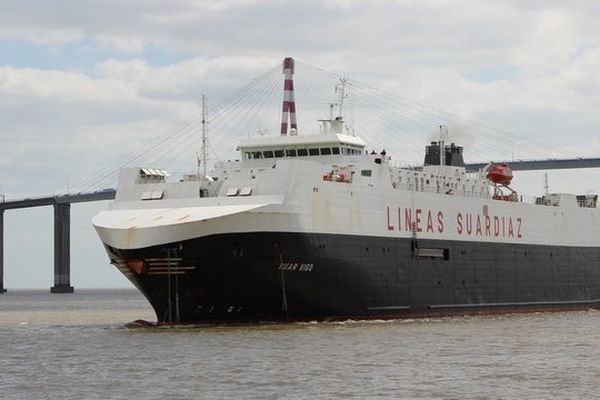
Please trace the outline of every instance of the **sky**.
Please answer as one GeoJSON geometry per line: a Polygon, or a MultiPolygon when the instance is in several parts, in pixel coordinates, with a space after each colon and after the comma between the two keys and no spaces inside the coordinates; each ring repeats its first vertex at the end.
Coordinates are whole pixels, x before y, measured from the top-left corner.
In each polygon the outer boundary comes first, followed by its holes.
{"type": "MultiPolygon", "coordinates": [[[[11,199],[64,191],[184,121],[199,110],[202,93],[217,101],[290,56],[309,64],[351,77],[388,92],[469,119],[484,121],[521,140],[539,143],[563,155],[596,156],[600,155],[600,3],[596,1],[511,0],[501,1],[462,0],[400,1],[338,0],[323,1],[243,0],[198,1],[116,0],[95,1],[39,0],[2,0],[0,8],[0,193],[11,199]]],[[[48,288],[53,284],[53,216],[51,207],[5,212],[5,287],[10,288],[48,288]]],[[[91,217],[108,205],[103,202],[73,205],[71,235],[71,281],[76,288],[127,287],[131,286],[111,265],[91,225],[91,217]]],[[[550,188],[560,192],[599,192],[598,170],[549,171],[550,188]]],[[[514,187],[526,193],[540,193],[543,189],[542,173],[518,173],[514,187]]]]}

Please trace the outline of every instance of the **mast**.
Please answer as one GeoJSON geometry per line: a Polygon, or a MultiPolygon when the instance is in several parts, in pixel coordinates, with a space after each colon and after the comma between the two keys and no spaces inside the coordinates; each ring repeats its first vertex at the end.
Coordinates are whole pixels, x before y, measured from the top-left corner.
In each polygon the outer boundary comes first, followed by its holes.
{"type": "Polygon", "coordinates": [[[347,96],[346,91],[346,87],[348,80],[343,77],[335,86],[335,92],[338,97],[336,102],[329,104],[329,119],[318,120],[322,123],[322,133],[328,134],[329,133],[343,133],[344,124],[343,117],[343,111],[344,101],[347,96]]]}
{"type": "Polygon", "coordinates": [[[288,134],[288,119],[290,124],[290,130],[297,131],[296,113],[295,106],[293,82],[294,66],[294,59],[289,57],[283,60],[284,88],[284,93],[282,109],[281,130],[281,135],[284,136],[288,134]]]}
{"type": "Polygon", "coordinates": [[[207,117],[206,96],[202,94],[202,141],[201,152],[202,156],[201,160],[202,166],[202,180],[205,180],[207,175],[207,117]]]}

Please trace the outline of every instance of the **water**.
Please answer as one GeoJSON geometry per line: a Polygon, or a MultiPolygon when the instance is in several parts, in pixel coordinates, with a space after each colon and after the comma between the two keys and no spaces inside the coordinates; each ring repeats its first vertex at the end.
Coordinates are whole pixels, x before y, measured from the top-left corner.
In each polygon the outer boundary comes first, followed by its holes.
{"type": "Polygon", "coordinates": [[[45,292],[15,291],[0,295],[0,398],[5,399],[225,399],[378,399],[401,398],[430,399],[591,399],[600,397],[600,311],[580,312],[373,322],[313,323],[243,327],[211,327],[188,329],[158,328],[127,329],[123,325],[136,319],[154,320],[153,312],[141,295],[132,290],[79,291],[72,295],[50,295],[45,292]]]}

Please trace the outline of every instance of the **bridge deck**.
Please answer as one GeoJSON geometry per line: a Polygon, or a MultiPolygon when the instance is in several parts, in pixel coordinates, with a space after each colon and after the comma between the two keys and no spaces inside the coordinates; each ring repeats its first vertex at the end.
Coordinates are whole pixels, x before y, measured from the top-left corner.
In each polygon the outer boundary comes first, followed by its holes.
{"type": "MultiPolygon", "coordinates": [[[[575,158],[571,159],[558,159],[536,160],[527,160],[505,161],[510,167],[514,171],[540,170],[563,169],[595,168],[600,168],[600,158],[575,158]]],[[[466,166],[467,170],[473,172],[485,167],[489,163],[467,163],[466,166]]]]}
{"type": "Polygon", "coordinates": [[[0,202],[0,210],[4,210],[26,208],[48,206],[58,204],[66,204],[114,199],[116,193],[115,189],[106,189],[101,191],[59,195],[44,197],[40,197],[11,200],[0,202]]]}

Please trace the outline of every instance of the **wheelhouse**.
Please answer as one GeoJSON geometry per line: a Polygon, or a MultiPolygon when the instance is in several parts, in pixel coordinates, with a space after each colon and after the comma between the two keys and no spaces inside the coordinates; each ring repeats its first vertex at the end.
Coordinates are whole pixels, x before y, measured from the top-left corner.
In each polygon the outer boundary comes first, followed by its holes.
{"type": "Polygon", "coordinates": [[[293,136],[261,137],[259,138],[250,138],[243,140],[239,146],[239,150],[244,160],[271,158],[300,157],[328,156],[345,155],[359,155],[364,153],[365,143],[359,138],[352,136],[340,134],[321,134],[319,135],[293,136]]]}

